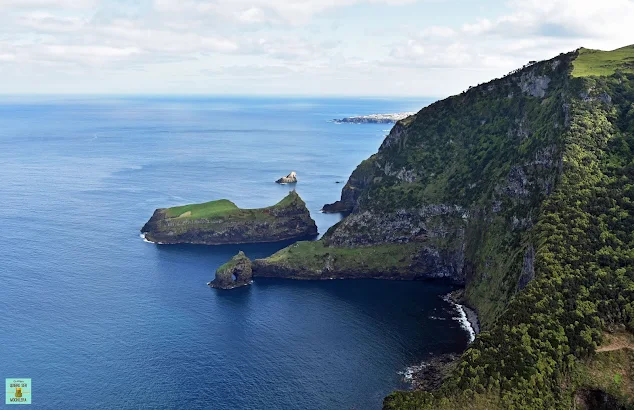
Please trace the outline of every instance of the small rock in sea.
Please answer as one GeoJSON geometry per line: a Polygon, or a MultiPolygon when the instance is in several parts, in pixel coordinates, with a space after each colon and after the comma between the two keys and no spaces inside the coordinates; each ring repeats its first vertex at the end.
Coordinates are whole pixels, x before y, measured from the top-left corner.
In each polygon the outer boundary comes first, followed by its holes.
{"type": "Polygon", "coordinates": [[[297,182],[297,178],[296,173],[297,172],[293,171],[290,173],[285,177],[283,177],[277,180],[276,183],[283,184],[295,183],[297,182]]]}
{"type": "Polygon", "coordinates": [[[252,264],[250,259],[245,255],[243,251],[239,251],[232,259],[217,269],[215,273],[215,280],[208,282],[208,286],[220,289],[230,289],[251,284],[253,275],[252,272],[252,264]]]}

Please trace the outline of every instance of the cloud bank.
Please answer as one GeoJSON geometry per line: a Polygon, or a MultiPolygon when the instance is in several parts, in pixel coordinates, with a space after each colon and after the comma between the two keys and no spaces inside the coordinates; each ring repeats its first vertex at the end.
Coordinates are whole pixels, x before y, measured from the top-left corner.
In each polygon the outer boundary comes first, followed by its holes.
{"type": "Polygon", "coordinates": [[[474,7],[449,19],[445,16],[466,3],[457,0],[137,0],[0,0],[0,75],[4,80],[0,92],[11,93],[155,93],[330,94],[442,96],[461,91],[470,85],[499,76],[531,60],[543,59],[580,47],[611,49],[634,43],[634,0],[572,0],[490,2],[483,8],[474,7]]]}

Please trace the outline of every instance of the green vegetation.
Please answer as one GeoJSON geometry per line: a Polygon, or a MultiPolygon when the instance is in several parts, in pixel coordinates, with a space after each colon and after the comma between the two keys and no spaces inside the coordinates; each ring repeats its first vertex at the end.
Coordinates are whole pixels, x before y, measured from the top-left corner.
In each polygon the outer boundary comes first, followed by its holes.
{"type": "Polygon", "coordinates": [[[572,73],[573,77],[602,76],[609,76],[619,71],[626,73],[634,73],[634,46],[628,46],[611,51],[592,50],[583,48],[579,50],[579,55],[574,62],[574,69],[572,73]]]}
{"type": "MultiPolygon", "coordinates": [[[[562,166],[555,190],[539,206],[535,224],[522,239],[535,243],[535,279],[495,310],[495,318],[463,355],[456,369],[440,389],[434,392],[395,392],[385,400],[387,409],[453,409],[465,402],[495,399],[486,408],[541,409],[571,409],[578,391],[597,388],[608,393],[623,406],[634,406],[631,379],[634,357],[629,349],[596,353],[604,338],[605,330],[622,327],[634,332],[634,187],[634,75],[619,71],[608,77],[589,77],[572,79],[557,90],[566,100],[569,125],[561,135],[562,166]]],[[[482,300],[476,290],[484,283],[480,275],[466,288],[477,305],[482,300]]]]}
{"type": "Polygon", "coordinates": [[[417,244],[388,244],[359,248],[326,247],[322,241],[301,241],[281,250],[264,260],[256,260],[254,264],[272,264],[294,273],[292,277],[302,279],[311,279],[325,277],[338,277],[342,275],[361,278],[365,277],[372,278],[381,277],[392,278],[396,277],[404,279],[411,278],[409,268],[417,251],[421,245],[417,244]]]}
{"type": "Polygon", "coordinates": [[[280,277],[321,278],[354,272],[363,277],[415,278],[417,256],[433,253],[463,266],[466,301],[478,310],[483,329],[439,389],[434,391],[394,392],[384,400],[385,409],[570,409],[599,390],[614,400],[614,407],[634,408],[631,379],[634,360],[631,348],[608,350],[610,331],[634,332],[634,72],[634,46],[608,52],[581,50],[527,66],[509,75],[435,103],[406,120],[398,122],[377,153],[356,168],[342,192],[342,204],[353,213],[331,228],[320,242],[296,244],[261,262],[280,266],[280,277]]]}
{"type": "Polygon", "coordinates": [[[181,217],[185,217],[193,219],[200,218],[205,218],[222,217],[240,210],[234,203],[225,199],[214,201],[198,204],[193,204],[169,208],[166,211],[167,215],[172,218],[181,217]]]}
{"type": "MultiPolygon", "coordinates": [[[[539,207],[556,182],[566,117],[564,88],[568,87],[570,66],[574,54],[566,54],[552,61],[537,63],[509,77],[499,79],[430,105],[414,116],[397,124],[395,135],[403,135],[392,142],[389,137],[378,152],[360,165],[351,177],[351,181],[369,181],[362,189],[349,190],[359,197],[359,213],[367,211],[378,217],[404,209],[419,209],[427,205],[441,204],[460,207],[468,211],[470,217],[466,222],[461,214],[452,220],[446,214],[439,217],[425,217],[424,226],[428,231],[448,232],[428,241],[439,249],[460,249],[464,243],[464,257],[474,267],[466,291],[468,302],[477,308],[483,328],[491,326],[517,291],[524,256],[534,241],[528,229],[538,217],[539,207]],[[543,99],[521,91],[539,83],[545,77],[548,85],[543,99]],[[416,176],[410,180],[400,179],[398,171],[404,169],[416,176]],[[438,230],[432,225],[440,219],[438,230]]],[[[356,235],[364,228],[344,221],[336,229],[340,237],[347,231],[350,237],[356,235]]]]}
{"type": "Polygon", "coordinates": [[[250,262],[250,261],[246,256],[243,251],[239,251],[239,253],[234,256],[228,261],[219,267],[216,271],[216,275],[228,272],[233,271],[239,263],[250,262]]]}
{"type": "Polygon", "coordinates": [[[251,219],[266,218],[270,216],[272,210],[300,204],[304,205],[303,200],[293,190],[278,203],[270,207],[254,209],[242,209],[229,200],[224,199],[198,204],[192,204],[169,208],[165,210],[167,216],[171,218],[186,218],[190,219],[213,218],[222,218],[226,217],[251,219]]]}

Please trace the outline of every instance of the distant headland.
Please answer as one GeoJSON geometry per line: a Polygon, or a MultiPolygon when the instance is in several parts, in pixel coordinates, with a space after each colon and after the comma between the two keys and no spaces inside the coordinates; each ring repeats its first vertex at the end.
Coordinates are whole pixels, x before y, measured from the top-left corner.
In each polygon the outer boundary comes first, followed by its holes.
{"type": "Polygon", "coordinates": [[[380,114],[373,114],[362,116],[357,116],[347,117],[340,119],[334,119],[333,122],[341,124],[341,123],[364,124],[368,123],[381,124],[385,124],[394,123],[415,114],[414,112],[404,112],[400,113],[380,114]]]}

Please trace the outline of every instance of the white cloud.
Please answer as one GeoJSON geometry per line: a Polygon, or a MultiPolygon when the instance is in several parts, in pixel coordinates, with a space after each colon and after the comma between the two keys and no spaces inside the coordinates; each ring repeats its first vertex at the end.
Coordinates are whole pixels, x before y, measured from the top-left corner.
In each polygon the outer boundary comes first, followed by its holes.
{"type": "Polygon", "coordinates": [[[29,87],[32,83],[9,80],[26,76],[47,79],[40,87],[61,81],[70,72],[75,79],[86,75],[86,84],[101,85],[104,78],[122,82],[122,87],[153,82],[159,90],[164,76],[199,91],[200,84],[223,85],[208,90],[289,93],[318,91],[373,94],[406,92],[421,95],[443,95],[461,91],[470,85],[499,76],[531,60],[547,58],[580,46],[608,49],[634,42],[634,0],[510,0],[505,8],[489,6],[488,10],[504,10],[503,14],[447,19],[445,15],[425,16],[425,10],[438,13],[444,4],[447,11],[459,6],[458,0],[184,0],[0,0],[0,68],[7,83],[29,87]],[[407,15],[404,10],[417,10],[421,15],[407,15]],[[390,21],[389,12],[402,12],[390,21]],[[145,76],[139,81],[138,74],[141,70],[145,76]]]}
{"type": "Polygon", "coordinates": [[[97,0],[0,0],[0,10],[23,8],[23,9],[34,8],[54,8],[58,9],[62,8],[69,9],[81,9],[95,7],[97,3],[97,0]]]}
{"type": "Polygon", "coordinates": [[[52,33],[69,32],[76,31],[86,24],[86,20],[81,18],[75,17],[60,16],[47,12],[37,11],[33,12],[22,14],[17,17],[17,22],[20,26],[34,30],[38,32],[52,33]]]}
{"type": "Polygon", "coordinates": [[[238,20],[245,23],[260,23],[266,21],[266,16],[263,10],[257,7],[252,7],[238,13],[238,20]]]}
{"type": "Polygon", "coordinates": [[[583,46],[593,48],[611,49],[626,45],[634,40],[634,0],[603,0],[599,2],[587,0],[514,0],[509,3],[512,12],[493,19],[481,18],[462,24],[458,30],[447,27],[432,27],[424,29],[393,45],[390,58],[385,62],[392,64],[431,68],[463,67],[469,69],[488,71],[494,70],[500,75],[531,60],[545,59],[583,46]]]}
{"type": "Polygon", "coordinates": [[[273,23],[304,24],[314,16],[327,10],[339,8],[366,3],[397,5],[413,3],[417,0],[216,0],[212,1],[198,0],[155,0],[155,6],[158,11],[163,13],[180,14],[191,16],[209,15],[222,18],[232,18],[245,23],[259,23],[266,22],[273,23]]]}
{"type": "Polygon", "coordinates": [[[16,60],[16,56],[15,54],[5,53],[0,53],[0,62],[12,62],[16,60]]]}

